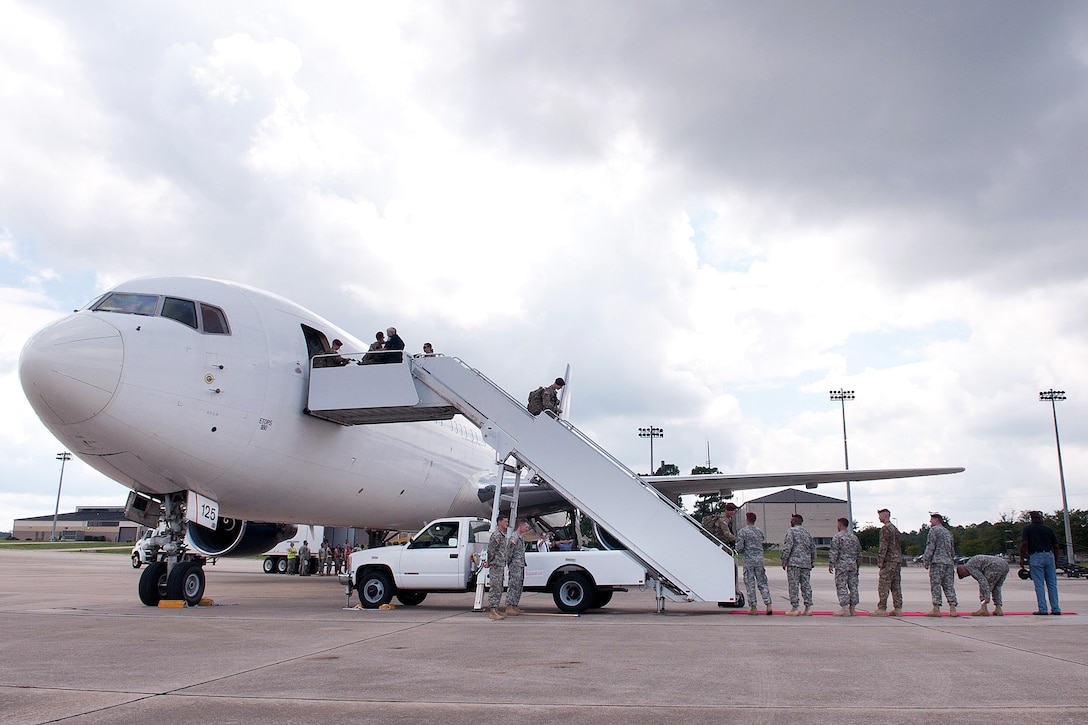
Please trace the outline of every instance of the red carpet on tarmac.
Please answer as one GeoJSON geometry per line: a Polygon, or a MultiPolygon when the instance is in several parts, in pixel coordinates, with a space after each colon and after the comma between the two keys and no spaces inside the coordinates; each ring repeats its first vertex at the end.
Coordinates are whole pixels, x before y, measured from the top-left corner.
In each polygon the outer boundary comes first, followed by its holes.
{"type": "MultiPolygon", "coordinates": [[[[1002,616],[1006,617],[1013,616],[1033,616],[1034,612],[1030,611],[1012,612],[1005,611],[1002,616]]],[[[925,612],[905,612],[899,616],[906,617],[921,617],[925,616],[925,612]]],[[[834,616],[833,612],[829,611],[814,611],[811,616],[834,616]]],[[[732,614],[737,614],[748,615],[747,609],[736,609],[731,611],[732,614]]],[[[773,616],[786,616],[786,610],[775,610],[773,616]]],[[[969,612],[957,613],[957,618],[970,617],[973,615],[969,612]]],[[[1076,612],[1063,611],[1061,616],[1077,616],[1076,612]]],[[[863,617],[869,616],[869,612],[865,611],[859,611],[855,616],[863,617]]],[[[758,616],[767,616],[761,607],[758,616]]],[[[940,616],[949,617],[947,610],[940,616]]],[[[898,618],[889,616],[887,619],[893,619],[898,618]]]]}

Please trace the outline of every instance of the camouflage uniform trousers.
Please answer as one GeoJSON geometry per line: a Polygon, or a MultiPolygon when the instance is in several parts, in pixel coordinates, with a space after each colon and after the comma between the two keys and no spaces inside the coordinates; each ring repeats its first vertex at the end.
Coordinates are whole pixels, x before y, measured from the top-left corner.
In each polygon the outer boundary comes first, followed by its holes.
{"type": "Polygon", "coordinates": [[[505,563],[499,564],[495,566],[489,566],[489,608],[498,608],[501,603],[506,566],[505,563]]]}
{"type": "Polygon", "coordinates": [[[506,600],[506,606],[518,606],[523,592],[525,564],[515,560],[510,562],[508,570],[508,580],[506,600]]]}
{"type": "Polygon", "coordinates": [[[845,607],[854,606],[859,603],[859,573],[856,567],[848,569],[841,567],[835,569],[834,576],[837,596],[840,606],[845,607]]]}
{"type": "Polygon", "coordinates": [[[939,608],[942,604],[942,589],[948,600],[949,605],[957,607],[958,603],[954,587],[955,565],[949,564],[930,563],[929,574],[931,589],[931,595],[933,606],[939,608]]]}
{"type": "Polygon", "coordinates": [[[787,566],[787,575],[791,608],[797,608],[801,599],[806,607],[811,607],[813,603],[813,599],[811,585],[811,569],[798,566],[787,566]],[[797,591],[800,590],[800,599],[797,591]]]}
{"type": "Polygon", "coordinates": [[[901,565],[887,563],[879,570],[878,581],[878,608],[885,609],[887,604],[890,592],[893,609],[902,609],[903,601],[901,583],[901,565]]]}
{"type": "Polygon", "coordinates": [[[744,582],[747,590],[747,603],[750,607],[755,606],[757,585],[760,594],[764,603],[769,605],[771,602],[771,597],[768,579],[763,561],[759,561],[751,565],[745,565],[743,568],[744,582]]]}

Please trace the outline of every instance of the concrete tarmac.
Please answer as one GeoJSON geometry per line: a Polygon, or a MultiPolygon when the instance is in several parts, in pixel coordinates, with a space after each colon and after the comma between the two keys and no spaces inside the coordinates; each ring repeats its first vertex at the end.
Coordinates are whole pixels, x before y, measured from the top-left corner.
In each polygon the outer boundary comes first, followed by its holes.
{"type": "MultiPolygon", "coordinates": [[[[1084,723],[1088,718],[1088,580],[1058,580],[1063,609],[1081,616],[977,618],[751,617],[706,604],[669,603],[665,614],[655,614],[652,591],[617,593],[607,608],[580,617],[522,616],[495,622],[472,610],[472,594],[430,595],[422,605],[385,611],[345,609],[344,589],[332,578],[265,575],[258,560],[223,560],[207,569],[207,593],[215,605],[186,610],[142,607],[135,592],[139,575],[124,556],[105,553],[0,551],[0,723],[186,723],[387,722],[495,723],[499,722],[658,723],[724,721],[746,723],[985,723],[995,722],[1084,723]]],[[[929,608],[928,574],[919,568],[904,569],[905,609],[919,613],[929,608]]],[[[1006,612],[1031,612],[1036,607],[1032,585],[1017,578],[1013,569],[1005,586],[1006,612]]],[[[812,574],[817,611],[837,610],[831,574],[818,567],[812,574]]],[[[558,614],[549,594],[526,594],[521,605],[532,614],[558,614]]],[[[977,609],[977,586],[971,578],[956,582],[962,613],[977,609]]],[[[776,611],[788,607],[784,571],[768,569],[776,611]]],[[[875,605],[876,569],[864,568],[861,576],[862,610],[875,605]]]]}

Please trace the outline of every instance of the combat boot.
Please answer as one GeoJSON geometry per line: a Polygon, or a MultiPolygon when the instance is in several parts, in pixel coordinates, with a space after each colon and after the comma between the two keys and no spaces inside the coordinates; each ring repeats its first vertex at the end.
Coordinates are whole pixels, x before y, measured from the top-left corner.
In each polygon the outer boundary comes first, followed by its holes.
{"type": "Polygon", "coordinates": [[[930,617],[940,617],[942,616],[940,608],[934,605],[930,611],[925,613],[923,616],[930,617]]]}
{"type": "Polygon", "coordinates": [[[813,615],[812,608],[811,606],[806,605],[804,609],[801,613],[801,616],[811,616],[813,615]]]}
{"type": "Polygon", "coordinates": [[[903,613],[901,608],[895,608],[890,614],[890,616],[896,617],[900,617],[904,614],[903,613]]]}
{"type": "Polygon", "coordinates": [[[1003,609],[1001,605],[996,605],[992,613],[993,616],[1003,616],[1003,609]]]}
{"type": "Polygon", "coordinates": [[[787,616],[799,616],[801,613],[797,606],[792,606],[790,610],[784,613],[787,616]]]}
{"type": "Polygon", "coordinates": [[[949,605],[949,616],[952,617],[957,617],[958,615],[957,613],[957,609],[955,605],[949,605]]]}
{"type": "Polygon", "coordinates": [[[856,616],[857,614],[856,608],[855,605],[850,605],[849,608],[849,615],[847,616],[856,616]]]}
{"type": "Polygon", "coordinates": [[[773,608],[771,603],[766,603],[765,614],[770,617],[773,613],[773,608]]]}
{"type": "Polygon", "coordinates": [[[500,620],[505,619],[505,615],[503,613],[499,612],[497,608],[493,607],[489,609],[489,619],[496,621],[500,620]]]}
{"type": "Polygon", "coordinates": [[[525,613],[521,608],[516,605],[507,605],[504,612],[506,616],[514,616],[521,615],[525,613]]]}
{"type": "Polygon", "coordinates": [[[987,608],[985,604],[982,604],[979,609],[971,614],[971,616],[977,616],[981,617],[986,616],[990,616],[990,613],[987,608]]]}
{"type": "MultiPolygon", "coordinates": [[[[833,616],[839,617],[852,616],[852,615],[846,607],[840,607],[840,609],[833,613],[833,616]]],[[[806,614],[808,614],[808,608],[806,608],[806,614]]]]}
{"type": "Polygon", "coordinates": [[[748,614],[754,616],[759,614],[757,607],[755,605],[751,605],[749,609],[748,614]]]}
{"type": "Polygon", "coordinates": [[[871,617],[875,616],[878,617],[885,617],[890,615],[885,607],[878,606],[878,608],[870,612],[869,615],[871,617]]]}

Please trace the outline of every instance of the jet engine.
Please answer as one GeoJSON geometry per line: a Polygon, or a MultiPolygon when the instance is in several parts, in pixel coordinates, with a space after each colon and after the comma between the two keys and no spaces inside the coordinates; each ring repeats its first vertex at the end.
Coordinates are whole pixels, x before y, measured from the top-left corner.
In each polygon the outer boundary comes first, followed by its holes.
{"type": "Polygon", "coordinates": [[[221,518],[218,523],[218,528],[213,530],[191,522],[188,526],[188,539],[191,547],[207,556],[222,556],[241,557],[261,554],[278,544],[295,536],[297,532],[297,526],[290,524],[259,523],[227,518],[221,518]]]}

